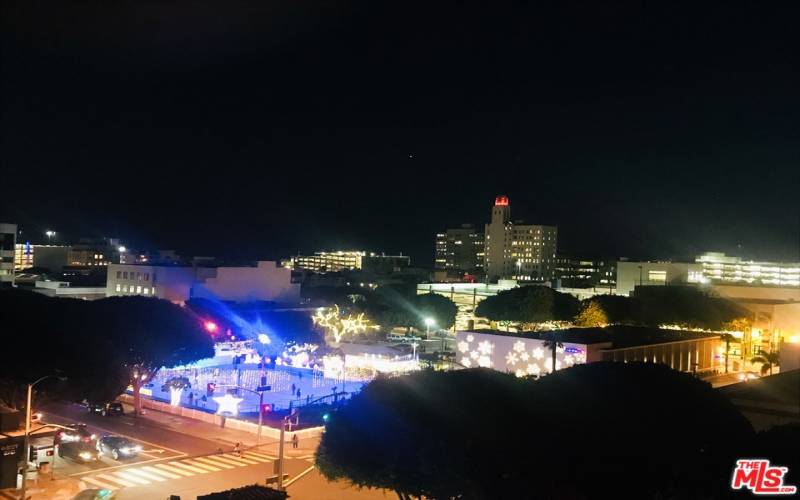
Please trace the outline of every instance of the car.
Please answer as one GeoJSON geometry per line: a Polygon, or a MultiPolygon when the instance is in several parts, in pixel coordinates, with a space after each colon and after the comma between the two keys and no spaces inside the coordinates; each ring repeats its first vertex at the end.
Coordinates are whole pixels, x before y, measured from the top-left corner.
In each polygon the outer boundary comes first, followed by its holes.
{"type": "Polygon", "coordinates": [[[117,402],[112,402],[103,404],[89,403],[87,406],[88,413],[99,414],[103,416],[119,415],[123,415],[124,413],[123,407],[121,403],[117,402]]]}
{"type": "Polygon", "coordinates": [[[98,460],[98,454],[96,449],[88,443],[81,441],[74,442],[63,442],[58,445],[58,457],[65,458],[78,462],[86,463],[96,461],[98,460]]]}
{"type": "Polygon", "coordinates": [[[136,456],[142,451],[142,447],[124,436],[107,435],[100,438],[97,442],[96,448],[99,454],[110,456],[115,460],[119,460],[122,458],[132,458],[136,456]]]}
{"type": "Polygon", "coordinates": [[[80,424],[70,424],[61,429],[56,433],[55,440],[56,444],[78,442],[91,443],[98,437],[87,429],[86,424],[78,423],[80,424]]]}
{"type": "Polygon", "coordinates": [[[755,372],[742,372],[740,373],[739,373],[738,377],[740,381],[746,381],[753,380],[759,378],[759,375],[755,372]]]}

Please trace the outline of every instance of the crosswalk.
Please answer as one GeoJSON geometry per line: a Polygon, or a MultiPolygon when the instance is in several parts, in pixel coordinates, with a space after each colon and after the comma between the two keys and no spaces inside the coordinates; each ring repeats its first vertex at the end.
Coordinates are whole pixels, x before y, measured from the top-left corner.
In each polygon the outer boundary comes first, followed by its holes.
{"type": "Polygon", "coordinates": [[[120,469],[81,477],[80,479],[89,485],[114,491],[119,489],[144,485],[178,479],[254,465],[269,463],[275,461],[277,457],[261,452],[247,451],[240,456],[233,454],[225,454],[201,456],[147,464],[139,466],[134,465],[120,469]]]}

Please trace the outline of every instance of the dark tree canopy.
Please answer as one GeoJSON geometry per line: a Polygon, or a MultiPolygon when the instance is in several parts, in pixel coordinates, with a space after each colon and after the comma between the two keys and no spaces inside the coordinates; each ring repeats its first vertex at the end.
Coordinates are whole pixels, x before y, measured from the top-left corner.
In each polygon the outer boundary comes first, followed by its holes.
{"type": "Polygon", "coordinates": [[[43,382],[36,387],[40,393],[47,392],[66,399],[105,402],[118,396],[130,382],[130,366],[138,364],[153,369],[189,362],[213,355],[213,346],[209,337],[201,329],[197,319],[178,306],[162,300],[139,297],[126,297],[89,301],[46,297],[32,292],[14,290],[0,292],[0,310],[5,312],[4,343],[10,353],[0,365],[0,387],[7,404],[19,407],[24,386],[40,377],[57,373],[68,378],[66,383],[43,382]]]}
{"type": "Polygon", "coordinates": [[[550,321],[567,321],[572,319],[579,310],[579,301],[571,295],[558,292],[546,286],[524,286],[509,290],[501,291],[496,295],[485,299],[478,304],[475,314],[480,317],[485,317],[494,321],[503,321],[527,323],[536,323],[550,321]]]}
{"type": "Polygon", "coordinates": [[[726,491],[735,450],[730,448],[753,437],[753,429],[729,401],[704,382],[661,365],[630,363],[596,363],[563,370],[539,380],[521,379],[494,371],[478,369],[449,372],[422,372],[408,376],[373,381],[343,409],[331,416],[316,459],[322,473],[329,478],[346,478],[358,485],[389,488],[407,495],[424,495],[429,498],[652,498],[655,493],[726,491]]]}

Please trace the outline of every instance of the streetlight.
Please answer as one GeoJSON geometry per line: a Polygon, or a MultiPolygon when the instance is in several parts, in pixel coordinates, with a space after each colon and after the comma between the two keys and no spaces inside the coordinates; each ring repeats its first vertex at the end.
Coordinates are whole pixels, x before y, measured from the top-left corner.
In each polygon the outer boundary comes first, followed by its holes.
{"type": "Polygon", "coordinates": [[[518,270],[517,279],[521,279],[521,272],[522,262],[519,258],[516,263],[517,265],[518,270]]]}
{"type": "Polygon", "coordinates": [[[430,338],[430,327],[436,324],[435,320],[430,317],[424,318],[424,322],[426,326],[426,339],[429,340],[430,338]]]}
{"type": "Polygon", "coordinates": [[[24,500],[26,499],[26,486],[28,465],[30,456],[30,445],[29,441],[31,422],[32,390],[35,385],[44,380],[55,377],[62,381],[68,380],[66,379],[68,378],[54,375],[49,375],[42,377],[27,386],[27,398],[25,424],[24,455],[24,462],[22,476],[21,494],[20,498],[24,500]]]}
{"type": "Polygon", "coordinates": [[[56,232],[51,230],[47,230],[45,233],[48,238],[48,244],[50,244],[51,240],[52,237],[56,235],[56,232]]]}

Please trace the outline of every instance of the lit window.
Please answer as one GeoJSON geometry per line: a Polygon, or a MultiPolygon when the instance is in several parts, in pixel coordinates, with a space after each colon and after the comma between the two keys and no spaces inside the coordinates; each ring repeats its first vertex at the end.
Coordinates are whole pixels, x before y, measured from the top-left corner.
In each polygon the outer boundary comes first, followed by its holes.
{"type": "Polygon", "coordinates": [[[116,292],[120,292],[121,290],[121,286],[120,284],[116,284],[116,292]]]}
{"type": "Polygon", "coordinates": [[[143,289],[143,293],[144,295],[148,295],[149,293],[149,289],[148,287],[144,287],[143,289]]]}
{"type": "Polygon", "coordinates": [[[648,273],[648,281],[661,282],[666,283],[666,271],[650,270],[648,273]]]}
{"type": "Polygon", "coordinates": [[[137,294],[141,294],[142,290],[142,287],[140,286],[136,286],[136,292],[137,294]]]}

